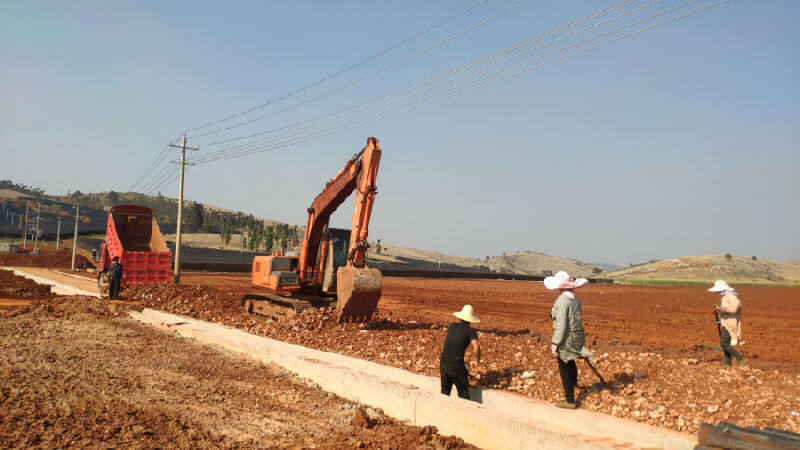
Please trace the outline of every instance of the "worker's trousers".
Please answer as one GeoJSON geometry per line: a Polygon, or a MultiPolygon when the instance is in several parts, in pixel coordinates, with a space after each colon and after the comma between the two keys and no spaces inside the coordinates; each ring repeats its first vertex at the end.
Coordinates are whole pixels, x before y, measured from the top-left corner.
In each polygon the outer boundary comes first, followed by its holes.
{"type": "Polygon", "coordinates": [[[120,289],[121,279],[109,278],[109,299],[119,299],[119,293],[120,289]]]}
{"type": "Polygon", "coordinates": [[[470,400],[468,373],[464,362],[450,362],[440,361],[441,389],[441,393],[447,396],[451,394],[452,387],[455,383],[459,397],[465,399],[470,400]]]}
{"type": "Polygon", "coordinates": [[[562,385],[565,393],[566,402],[575,403],[574,390],[577,384],[577,367],[574,359],[568,362],[564,362],[560,357],[557,357],[559,373],[562,381],[562,385]]]}
{"type": "Polygon", "coordinates": [[[720,326],[720,347],[722,348],[724,355],[723,364],[730,366],[732,362],[732,357],[735,357],[739,361],[743,358],[738,352],[731,344],[731,335],[729,330],[724,326],[720,326]]]}

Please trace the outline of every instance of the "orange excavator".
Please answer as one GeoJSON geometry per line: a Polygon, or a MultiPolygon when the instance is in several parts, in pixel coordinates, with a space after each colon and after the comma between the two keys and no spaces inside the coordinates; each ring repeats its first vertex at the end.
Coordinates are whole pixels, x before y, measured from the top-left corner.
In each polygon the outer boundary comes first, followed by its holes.
{"type": "Polygon", "coordinates": [[[242,304],[246,312],[272,316],[286,314],[288,307],[298,312],[310,307],[336,305],[339,322],[367,322],[375,310],[381,294],[381,274],[379,270],[366,267],[366,259],[368,227],[376,192],[376,181],[381,152],[377,138],[369,137],[366,146],[352,157],[338,174],[330,180],[308,209],[308,217],[299,257],[275,254],[254,257],[252,269],[252,284],[265,288],[268,292],[250,292],[243,297],[242,304]],[[351,231],[328,227],[331,214],[354,192],[355,198],[351,231]]]}

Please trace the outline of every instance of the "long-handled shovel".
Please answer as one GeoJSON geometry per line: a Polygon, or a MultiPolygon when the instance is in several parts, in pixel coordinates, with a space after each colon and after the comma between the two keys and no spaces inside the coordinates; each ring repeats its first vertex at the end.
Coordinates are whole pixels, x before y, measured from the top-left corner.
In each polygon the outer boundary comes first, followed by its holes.
{"type": "MultiPolygon", "coordinates": [[[[701,349],[705,350],[709,350],[721,353],[724,352],[720,346],[710,346],[701,344],[697,344],[693,346],[695,350],[701,349]]],[[[719,314],[716,307],[714,306],[713,311],[715,319],[715,323],[718,331],[718,336],[721,336],[721,328],[719,314]]]]}
{"type": "Polygon", "coordinates": [[[608,384],[601,375],[592,364],[589,359],[585,358],[582,358],[588,365],[596,375],[599,379],[602,387],[608,387],[608,384]]]}

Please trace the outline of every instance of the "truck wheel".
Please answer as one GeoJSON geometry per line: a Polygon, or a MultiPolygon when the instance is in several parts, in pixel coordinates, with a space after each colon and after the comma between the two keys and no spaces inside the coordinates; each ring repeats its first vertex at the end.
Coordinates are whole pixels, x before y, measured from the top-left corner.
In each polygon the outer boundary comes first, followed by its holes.
{"type": "Polygon", "coordinates": [[[109,285],[108,272],[103,270],[98,276],[97,282],[98,286],[98,290],[102,298],[107,298],[109,294],[109,285]]]}

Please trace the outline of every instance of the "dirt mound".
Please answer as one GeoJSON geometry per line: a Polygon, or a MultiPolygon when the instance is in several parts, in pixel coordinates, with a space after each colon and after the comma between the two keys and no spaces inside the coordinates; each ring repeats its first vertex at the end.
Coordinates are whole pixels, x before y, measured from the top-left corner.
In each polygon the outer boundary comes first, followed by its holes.
{"type": "MultiPolygon", "coordinates": [[[[584,408],[682,431],[696,432],[700,423],[727,420],[746,426],[771,426],[798,430],[797,419],[791,415],[791,399],[800,396],[800,378],[796,374],[745,367],[735,368],[720,367],[718,355],[700,353],[687,357],[667,357],[655,352],[622,350],[624,346],[591,338],[589,344],[598,356],[594,365],[612,383],[609,389],[601,390],[592,372],[580,361],[578,396],[584,408]]],[[[125,295],[153,308],[240,328],[252,333],[322,350],[335,352],[438,377],[438,359],[446,332],[445,323],[394,318],[380,309],[374,322],[367,324],[338,324],[332,309],[312,309],[278,321],[244,314],[239,307],[239,296],[220,289],[201,286],[144,285],[131,287],[125,295]]],[[[482,328],[479,333],[486,362],[471,373],[473,383],[506,390],[549,401],[558,400],[562,395],[555,362],[549,352],[549,329],[517,330],[482,328]]]]}
{"type": "Polygon", "coordinates": [[[70,318],[76,316],[88,315],[99,316],[118,316],[125,313],[122,309],[106,300],[87,296],[72,296],[68,297],[60,297],[41,300],[26,313],[34,317],[41,316],[70,318]]]}
{"type": "Polygon", "coordinates": [[[38,284],[31,280],[17,275],[10,271],[6,270],[0,270],[0,298],[27,299],[39,299],[56,297],[56,295],[51,293],[50,286],[38,284]]]}
{"type": "MultiPolygon", "coordinates": [[[[48,254],[41,254],[35,255],[26,253],[12,254],[0,254],[0,266],[34,267],[53,268],[71,268],[71,253],[66,251],[59,251],[58,253],[48,254]]],[[[90,260],[79,254],[76,257],[76,268],[89,268],[94,267],[90,260]]]]}
{"type": "Polygon", "coordinates": [[[625,269],[607,274],[610,278],[622,280],[633,279],[651,279],[701,281],[710,281],[724,279],[729,282],[793,283],[800,282],[800,266],[786,262],[782,262],[743,256],[703,255],[668,259],[625,269]]]}

